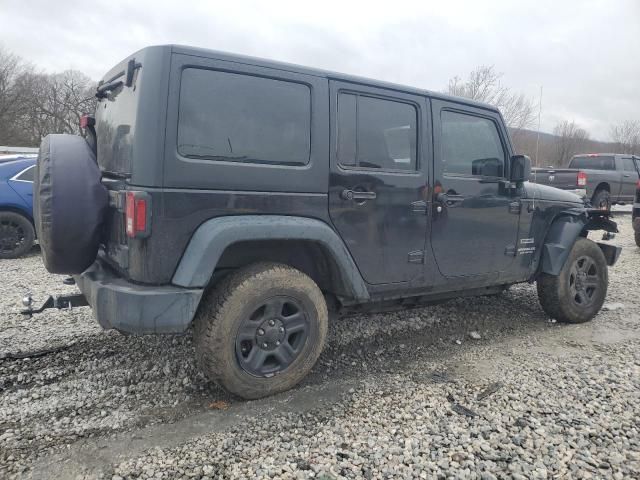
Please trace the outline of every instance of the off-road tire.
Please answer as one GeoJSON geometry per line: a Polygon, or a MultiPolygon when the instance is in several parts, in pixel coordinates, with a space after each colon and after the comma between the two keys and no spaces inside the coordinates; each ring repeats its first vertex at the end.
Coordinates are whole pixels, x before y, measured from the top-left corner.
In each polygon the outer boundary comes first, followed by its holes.
{"type": "Polygon", "coordinates": [[[636,245],[640,247],[640,218],[635,218],[633,221],[633,226],[635,238],[636,245]]]}
{"type": "Polygon", "coordinates": [[[2,211],[0,214],[0,237],[12,235],[20,235],[20,243],[13,248],[4,248],[3,242],[8,239],[0,238],[0,259],[15,259],[27,253],[32,248],[35,237],[35,232],[32,224],[29,219],[15,212],[7,211],[2,211]]]}
{"type": "Polygon", "coordinates": [[[592,199],[592,204],[593,208],[605,210],[609,211],[611,208],[611,201],[610,192],[604,189],[599,189],[601,190],[596,191],[592,199]]]}
{"type": "Polygon", "coordinates": [[[537,290],[540,303],[546,314],[560,322],[573,323],[583,323],[592,319],[600,310],[606,297],[608,282],[607,264],[604,255],[598,245],[590,240],[581,237],[575,243],[559,275],[541,274],[537,280],[537,290]],[[584,306],[579,306],[571,292],[571,281],[572,271],[577,261],[585,257],[592,260],[596,272],[594,276],[598,279],[599,283],[589,304],[584,306]]]}
{"type": "Polygon", "coordinates": [[[246,399],[254,399],[264,397],[290,389],[306,376],[317,360],[324,346],[328,324],[328,313],[324,296],[314,281],[301,271],[285,265],[273,263],[256,263],[239,270],[222,280],[203,300],[196,315],[194,326],[194,339],[197,362],[204,374],[230,392],[246,399]],[[260,377],[247,372],[241,365],[237,353],[236,340],[240,327],[253,310],[266,301],[277,296],[292,297],[302,305],[309,325],[309,331],[294,361],[280,372],[268,377],[260,377]]]}

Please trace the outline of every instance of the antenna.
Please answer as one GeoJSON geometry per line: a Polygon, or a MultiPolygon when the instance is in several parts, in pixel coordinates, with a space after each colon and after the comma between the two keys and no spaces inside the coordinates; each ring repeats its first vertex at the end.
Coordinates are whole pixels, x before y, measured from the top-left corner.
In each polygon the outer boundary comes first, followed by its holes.
{"type": "Polygon", "coordinates": [[[536,155],[535,157],[536,159],[535,164],[536,162],[536,167],[539,167],[539,143],[540,137],[541,119],[542,97],[543,90],[543,86],[541,84],[540,89],[539,105],[538,120],[537,136],[536,143],[536,155]]]}
{"type": "MultiPolygon", "coordinates": [[[[539,166],[539,143],[540,137],[541,119],[542,97],[543,90],[543,86],[541,84],[540,89],[539,103],[538,120],[537,134],[536,143],[536,149],[535,160],[536,168],[534,171],[534,182],[537,187],[537,173],[539,166]]],[[[532,206],[535,210],[535,199],[537,190],[533,189],[532,206]]]]}

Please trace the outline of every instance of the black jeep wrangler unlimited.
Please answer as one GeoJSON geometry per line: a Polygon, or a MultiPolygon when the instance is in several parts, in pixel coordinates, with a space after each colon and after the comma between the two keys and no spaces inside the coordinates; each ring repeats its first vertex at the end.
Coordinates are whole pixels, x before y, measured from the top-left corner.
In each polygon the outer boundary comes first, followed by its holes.
{"type": "Polygon", "coordinates": [[[603,305],[608,285],[607,266],[615,264],[621,249],[587,239],[589,230],[617,231],[605,212],[590,210],[577,195],[529,183],[530,159],[515,154],[502,117],[494,107],[427,91],[286,64],[182,46],[159,46],[142,49],[112,69],[98,85],[96,115],[83,117],[84,136],[48,135],[41,145],[35,184],[36,222],[46,268],[51,272],[72,274],[102,327],[138,334],[179,333],[193,325],[198,362],[208,377],[245,399],[266,396],[292,387],[309,372],[322,350],[327,331],[328,311],[347,312],[393,305],[407,307],[458,296],[498,293],[513,283],[537,281],[540,304],[548,315],[565,322],[587,322],[603,305]]]}

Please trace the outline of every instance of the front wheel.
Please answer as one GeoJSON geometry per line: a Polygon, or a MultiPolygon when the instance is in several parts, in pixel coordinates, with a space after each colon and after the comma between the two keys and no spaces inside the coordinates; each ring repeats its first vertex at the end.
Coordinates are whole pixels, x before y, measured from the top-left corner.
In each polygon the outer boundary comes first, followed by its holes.
{"type": "Polygon", "coordinates": [[[6,211],[0,213],[0,258],[5,259],[10,259],[17,258],[27,253],[33,245],[35,237],[34,227],[29,220],[20,214],[13,212],[6,211]]]}
{"type": "Polygon", "coordinates": [[[327,306],[322,293],[314,281],[305,274],[289,266],[272,263],[259,263],[241,269],[229,276],[203,300],[195,320],[194,339],[198,363],[207,377],[216,382],[232,393],[247,399],[253,399],[268,396],[291,388],[304,378],[314,365],[323,348],[327,332],[328,318],[327,306]]]}
{"type": "Polygon", "coordinates": [[[537,281],[537,288],[539,300],[543,309],[549,316],[562,322],[573,323],[581,323],[589,321],[598,313],[604,302],[606,296],[608,284],[608,274],[606,261],[604,255],[598,245],[585,238],[579,238],[575,243],[563,267],[558,275],[541,274],[537,281]]]}
{"type": "Polygon", "coordinates": [[[633,226],[635,238],[636,245],[640,247],[640,218],[634,218],[633,222],[633,226]]]}

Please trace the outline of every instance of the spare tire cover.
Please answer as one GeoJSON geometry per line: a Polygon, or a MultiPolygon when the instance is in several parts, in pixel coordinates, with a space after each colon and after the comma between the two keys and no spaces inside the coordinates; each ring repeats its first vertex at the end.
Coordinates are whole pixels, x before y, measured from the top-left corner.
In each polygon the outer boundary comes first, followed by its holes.
{"type": "Polygon", "coordinates": [[[75,135],[61,134],[54,134],[44,137],[40,147],[34,181],[34,220],[45,266],[48,272],[62,274],[77,274],[82,272],[93,263],[97,255],[101,235],[103,219],[108,205],[108,191],[101,182],[101,173],[96,161],[95,155],[84,138],[75,135]]]}

